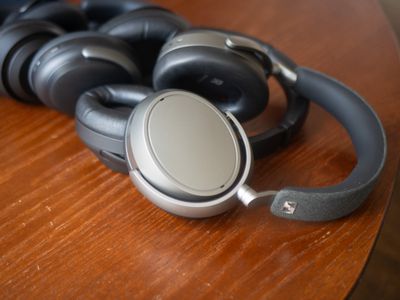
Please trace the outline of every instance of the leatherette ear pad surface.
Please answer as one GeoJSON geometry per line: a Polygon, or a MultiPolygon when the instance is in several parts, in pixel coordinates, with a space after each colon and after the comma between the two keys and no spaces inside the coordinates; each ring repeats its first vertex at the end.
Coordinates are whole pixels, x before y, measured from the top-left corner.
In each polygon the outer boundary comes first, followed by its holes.
{"type": "Polygon", "coordinates": [[[63,2],[48,2],[50,3],[37,4],[30,8],[24,13],[20,13],[16,12],[9,15],[4,22],[5,24],[9,24],[17,20],[30,19],[40,20],[44,20],[56,24],[62,28],[67,31],[72,31],[85,30],[88,28],[88,24],[87,19],[83,12],[77,8],[73,6],[63,2]]]}
{"type": "Polygon", "coordinates": [[[76,127],[78,135],[82,140],[92,151],[97,156],[101,162],[114,171],[128,174],[128,168],[125,159],[125,146],[124,148],[125,133],[128,120],[133,108],[140,102],[153,93],[151,88],[143,86],[112,85],[100,87],[90,91],[81,96],[76,108],[76,127]]]}
{"type": "Polygon", "coordinates": [[[269,96],[269,91],[263,69],[260,66],[255,59],[245,58],[231,52],[209,47],[193,46],[178,49],[170,52],[159,58],[155,67],[153,76],[154,86],[156,90],[161,90],[169,88],[184,89],[200,95],[209,100],[221,110],[230,112],[241,122],[249,120],[260,114],[267,107],[269,96]]]}
{"type": "Polygon", "coordinates": [[[91,22],[98,24],[96,25],[106,22],[115,17],[131,11],[147,7],[158,7],[158,6],[147,1],[143,0],[81,0],[81,8],[85,13],[91,22]]]}
{"type": "Polygon", "coordinates": [[[28,81],[28,71],[34,54],[50,40],[64,33],[62,29],[51,23],[35,20],[21,20],[9,25],[4,25],[0,31],[0,92],[21,101],[33,103],[40,103],[30,88],[28,81]]]}
{"type": "Polygon", "coordinates": [[[185,20],[171,12],[160,8],[146,8],[129,12],[119,16],[109,21],[99,28],[100,32],[106,33],[119,38],[129,43],[135,50],[142,67],[142,71],[149,76],[152,72],[159,53],[162,46],[171,38],[178,33],[186,29],[189,25],[185,20]]]}

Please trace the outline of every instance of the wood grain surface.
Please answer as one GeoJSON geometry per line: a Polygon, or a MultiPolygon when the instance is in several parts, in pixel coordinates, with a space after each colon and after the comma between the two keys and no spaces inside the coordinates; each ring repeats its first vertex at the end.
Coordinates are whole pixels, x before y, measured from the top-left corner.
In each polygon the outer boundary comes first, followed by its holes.
{"type": "MultiPolygon", "coordinates": [[[[155,207],[135,190],[128,177],[106,170],[82,144],[75,133],[73,120],[44,107],[25,105],[6,98],[0,99],[0,299],[67,298],[89,299],[98,298],[127,299],[341,299],[347,296],[359,278],[379,231],[391,196],[399,161],[400,66],[398,52],[391,30],[376,0],[297,1],[287,0],[166,0],[158,2],[184,16],[194,24],[220,27],[242,31],[268,41],[285,52],[300,64],[320,70],[348,84],[368,99],[383,121],[389,142],[388,160],[382,177],[366,203],[351,216],[328,223],[309,223],[289,221],[272,216],[267,208],[247,209],[240,206],[224,215],[204,220],[191,220],[172,216],[155,207]]],[[[335,183],[345,178],[355,163],[354,151],[343,129],[330,116],[313,105],[305,128],[290,146],[256,163],[252,185],[256,187],[277,189],[286,186],[321,186],[335,183]]],[[[276,122],[284,108],[284,99],[280,90],[273,84],[271,104],[265,114],[247,126],[249,133],[276,122]]]]}

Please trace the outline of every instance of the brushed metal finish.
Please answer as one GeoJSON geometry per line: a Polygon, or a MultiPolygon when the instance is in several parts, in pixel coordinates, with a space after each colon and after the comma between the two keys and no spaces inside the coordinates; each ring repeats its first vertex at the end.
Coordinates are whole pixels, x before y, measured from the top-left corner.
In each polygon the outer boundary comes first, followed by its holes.
{"type": "MultiPolygon", "coordinates": [[[[155,205],[172,214],[184,217],[193,218],[205,218],[214,216],[222,213],[230,209],[239,203],[236,196],[241,187],[245,185],[251,174],[253,163],[253,159],[251,147],[244,130],[241,126],[239,121],[230,113],[226,113],[226,117],[233,125],[237,134],[237,141],[242,144],[242,168],[238,175],[234,184],[224,193],[212,198],[205,199],[200,202],[194,202],[182,197],[173,197],[161,191],[145,178],[138,167],[138,157],[142,158],[144,154],[140,147],[141,143],[139,138],[143,138],[143,125],[140,129],[136,126],[140,124],[139,120],[143,121],[143,113],[149,108],[149,103],[154,101],[149,102],[139,105],[129,119],[127,128],[125,144],[130,177],[137,189],[149,200],[155,205]]],[[[183,93],[188,94],[187,92],[179,91],[172,91],[165,93],[156,93],[154,99],[159,99],[170,93],[183,93]]]]}
{"type": "Polygon", "coordinates": [[[149,142],[148,148],[152,153],[162,171],[181,189],[190,194],[198,196],[214,196],[230,188],[237,176],[240,166],[240,149],[234,131],[224,116],[206,101],[199,101],[198,96],[182,94],[176,94],[167,96],[156,103],[149,116],[146,128],[149,142]]]}
{"type": "Polygon", "coordinates": [[[230,189],[237,179],[241,166],[241,156],[239,143],[235,131],[227,118],[216,108],[206,100],[199,96],[185,91],[174,90],[158,93],[139,104],[129,119],[126,134],[126,141],[128,164],[130,170],[138,169],[143,176],[154,186],[172,197],[180,198],[189,201],[203,201],[214,198],[230,189]]]}

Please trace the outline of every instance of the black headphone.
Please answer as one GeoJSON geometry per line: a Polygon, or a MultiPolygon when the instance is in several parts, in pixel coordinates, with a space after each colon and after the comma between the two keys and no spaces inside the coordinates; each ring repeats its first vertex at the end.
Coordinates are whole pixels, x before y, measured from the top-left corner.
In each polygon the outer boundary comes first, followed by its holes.
{"type": "Polygon", "coordinates": [[[38,20],[47,21],[55,24],[67,31],[73,31],[86,30],[88,27],[88,23],[87,18],[83,12],[78,8],[63,1],[53,0],[30,0],[26,1],[17,8],[12,11],[5,19],[3,25],[11,24],[19,20],[38,20]]]}
{"type": "Polygon", "coordinates": [[[91,28],[96,30],[98,27],[117,16],[122,15],[129,12],[144,8],[155,7],[159,7],[159,6],[152,4],[145,0],[112,0],[114,1],[106,0],[82,0],[80,4],[81,9],[89,19],[91,28]]]}
{"type": "Polygon", "coordinates": [[[73,116],[76,102],[82,93],[92,88],[106,84],[142,83],[142,71],[150,70],[161,45],[178,32],[188,25],[170,12],[134,1],[113,1],[113,5],[104,1],[83,1],[82,6],[87,13],[98,21],[114,16],[108,12],[133,10],[129,15],[122,15],[122,22],[117,18],[104,25],[103,32],[89,32],[69,33],[57,38],[63,31],[55,23],[67,30],[87,28],[86,16],[77,8],[61,1],[30,1],[9,15],[0,31],[0,44],[7,45],[1,51],[1,76],[0,92],[9,96],[25,102],[41,103],[73,116]],[[155,46],[151,59],[146,61],[138,54],[151,44],[155,46]],[[118,38],[121,31],[126,35],[133,24],[135,28],[131,36],[125,36],[132,46],[118,38]],[[148,19],[153,20],[155,25],[149,23],[148,19]],[[45,26],[43,20],[49,21],[45,26]],[[107,34],[107,27],[111,32],[107,34]]]}

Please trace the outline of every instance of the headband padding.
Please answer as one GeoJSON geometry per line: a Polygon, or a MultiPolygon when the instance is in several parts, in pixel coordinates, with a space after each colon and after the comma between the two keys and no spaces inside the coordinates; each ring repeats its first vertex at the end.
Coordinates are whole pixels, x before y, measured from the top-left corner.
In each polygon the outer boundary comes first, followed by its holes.
{"type": "Polygon", "coordinates": [[[17,20],[33,19],[38,20],[42,20],[54,23],[62,28],[67,31],[73,31],[86,30],[88,27],[88,23],[86,17],[82,11],[75,7],[66,3],[60,2],[51,2],[34,5],[25,12],[21,13],[14,13],[7,17],[3,24],[9,24],[17,20]]]}
{"type": "Polygon", "coordinates": [[[383,168],[386,157],[386,139],[383,127],[378,117],[368,103],[357,94],[332,78],[305,68],[298,68],[296,71],[298,78],[294,88],[300,95],[310,99],[333,115],[348,131],[356,151],[358,162],[349,177],[339,184],[323,188],[285,188],[276,195],[271,208],[273,214],[287,218],[308,221],[325,221],[339,218],[349,214],[361,205],[371,191],[383,168]],[[294,214],[284,213],[284,206],[291,202],[295,208],[294,214]]]}
{"type": "Polygon", "coordinates": [[[269,91],[263,69],[256,59],[251,57],[247,58],[231,52],[211,47],[192,46],[177,49],[171,51],[160,57],[154,70],[154,86],[156,90],[171,88],[187,90],[200,95],[209,100],[221,110],[232,112],[239,121],[244,121],[249,120],[257,116],[266,108],[268,101],[269,91]]]}

